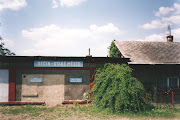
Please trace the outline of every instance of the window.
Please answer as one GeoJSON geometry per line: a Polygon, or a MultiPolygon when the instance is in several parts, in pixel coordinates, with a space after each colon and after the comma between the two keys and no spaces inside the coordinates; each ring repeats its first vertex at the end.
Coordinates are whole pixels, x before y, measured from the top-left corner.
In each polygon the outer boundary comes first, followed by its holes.
{"type": "Polygon", "coordinates": [[[167,87],[172,88],[179,88],[179,78],[175,77],[168,77],[167,80],[167,87]]]}

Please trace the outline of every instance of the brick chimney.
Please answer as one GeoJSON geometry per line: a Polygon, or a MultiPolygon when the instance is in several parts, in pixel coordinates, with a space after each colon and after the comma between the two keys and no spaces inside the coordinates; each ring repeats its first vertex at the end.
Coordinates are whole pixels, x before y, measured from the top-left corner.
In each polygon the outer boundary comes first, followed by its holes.
{"type": "Polygon", "coordinates": [[[167,42],[173,42],[173,36],[171,34],[171,30],[170,25],[168,25],[168,29],[169,33],[167,37],[165,38],[167,38],[167,42]]]}
{"type": "Polygon", "coordinates": [[[173,36],[171,35],[169,35],[165,38],[167,38],[167,42],[173,42],[173,36]]]}

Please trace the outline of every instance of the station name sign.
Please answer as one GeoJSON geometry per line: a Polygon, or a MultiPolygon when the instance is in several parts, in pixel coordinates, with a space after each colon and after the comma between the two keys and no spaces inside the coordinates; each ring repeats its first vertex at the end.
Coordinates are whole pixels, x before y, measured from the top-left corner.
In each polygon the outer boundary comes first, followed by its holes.
{"type": "Polygon", "coordinates": [[[34,67],[83,67],[83,61],[47,61],[35,60],[34,63],[34,67]]]}

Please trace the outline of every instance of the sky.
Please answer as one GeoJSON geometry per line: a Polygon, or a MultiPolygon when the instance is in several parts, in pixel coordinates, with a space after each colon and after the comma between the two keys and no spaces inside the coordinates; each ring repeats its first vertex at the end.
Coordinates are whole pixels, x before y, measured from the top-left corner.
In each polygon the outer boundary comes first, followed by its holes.
{"type": "Polygon", "coordinates": [[[174,42],[180,42],[180,0],[0,0],[0,35],[4,40],[5,46],[15,53],[19,56],[81,56],[83,57],[88,55],[88,50],[90,47],[92,56],[108,56],[108,48],[113,40],[122,41],[145,41],[166,42],[166,37],[168,33],[167,26],[170,25],[172,32],[171,32],[174,37],[174,42]]]}

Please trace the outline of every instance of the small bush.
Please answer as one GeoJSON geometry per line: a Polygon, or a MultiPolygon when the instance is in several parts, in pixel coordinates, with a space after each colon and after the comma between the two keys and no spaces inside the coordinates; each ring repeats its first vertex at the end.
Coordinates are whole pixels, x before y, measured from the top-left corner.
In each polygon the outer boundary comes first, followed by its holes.
{"type": "Polygon", "coordinates": [[[146,94],[145,90],[143,86],[136,78],[132,77],[132,70],[128,65],[122,64],[123,65],[117,64],[113,64],[107,63],[109,64],[105,64],[104,68],[101,68],[96,71],[95,80],[94,86],[92,90],[93,92],[93,102],[98,108],[107,109],[109,110],[107,111],[118,112],[125,112],[127,111],[132,112],[136,112],[146,110],[151,108],[150,104],[149,104],[145,98],[146,94]]]}

